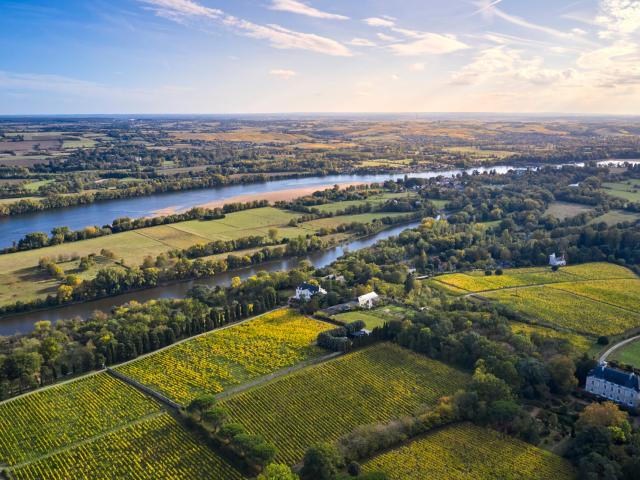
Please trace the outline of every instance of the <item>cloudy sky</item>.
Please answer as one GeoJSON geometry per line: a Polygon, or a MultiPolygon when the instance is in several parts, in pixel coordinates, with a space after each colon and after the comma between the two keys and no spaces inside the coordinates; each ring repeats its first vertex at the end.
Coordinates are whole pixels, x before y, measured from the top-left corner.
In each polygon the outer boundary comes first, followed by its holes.
{"type": "Polygon", "coordinates": [[[259,113],[282,112],[534,112],[640,114],[640,0],[158,0],[0,0],[0,114],[63,113],[259,113]]]}

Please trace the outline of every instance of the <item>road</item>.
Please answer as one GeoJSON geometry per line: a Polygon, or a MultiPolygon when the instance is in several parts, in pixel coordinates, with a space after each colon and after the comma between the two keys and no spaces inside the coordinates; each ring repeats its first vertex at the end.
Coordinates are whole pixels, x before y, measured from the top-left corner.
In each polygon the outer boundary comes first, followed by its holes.
{"type": "Polygon", "coordinates": [[[613,353],[613,352],[619,348],[632,342],[640,339],[640,335],[626,339],[614,345],[605,351],[601,356],[598,362],[602,362],[606,361],[607,357],[613,353]]]}

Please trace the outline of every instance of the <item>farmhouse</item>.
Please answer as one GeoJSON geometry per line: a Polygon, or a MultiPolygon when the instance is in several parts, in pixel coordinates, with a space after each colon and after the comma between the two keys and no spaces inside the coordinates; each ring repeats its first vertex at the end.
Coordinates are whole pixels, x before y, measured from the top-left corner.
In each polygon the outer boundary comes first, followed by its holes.
{"type": "Polygon", "coordinates": [[[621,370],[608,367],[605,361],[597,367],[589,372],[586,382],[586,390],[591,393],[598,396],[629,407],[637,407],[640,403],[640,378],[633,372],[626,372],[621,370]]]}
{"type": "Polygon", "coordinates": [[[307,301],[313,296],[317,294],[321,295],[325,295],[327,292],[322,287],[304,282],[296,288],[296,292],[294,298],[298,300],[303,300],[307,301]]]}
{"type": "Polygon", "coordinates": [[[560,257],[557,257],[555,253],[554,253],[549,256],[549,265],[553,267],[555,266],[559,267],[560,266],[566,266],[567,263],[565,258],[564,255],[560,257]]]}
{"type": "Polygon", "coordinates": [[[369,309],[376,305],[380,300],[379,295],[375,292],[371,292],[364,295],[358,296],[358,304],[361,308],[365,308],[369,309]]]}

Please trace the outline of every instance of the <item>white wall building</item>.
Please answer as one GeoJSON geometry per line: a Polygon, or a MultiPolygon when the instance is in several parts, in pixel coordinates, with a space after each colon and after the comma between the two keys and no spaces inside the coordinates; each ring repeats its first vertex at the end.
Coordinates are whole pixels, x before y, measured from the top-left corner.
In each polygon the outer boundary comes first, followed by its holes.
{"type": "Polygon", "coordinates": [[[310,284],[305,282],[301,284],[296,288],[296,292],[294,296],[295,299],[300,300],[308,301],[311,297],[318,294],[320,295],[324,295],[328,292],[321,287],[316,285],[310,284]]]}
{"type": "Polygon", "coordinates": [[[557,257],[555,253],[554,253],[549,256],[549,265],[553,267],[554,266],[566,266],[567,263],[565,258],[564,255],[560,257],[557,257]]]}
{"type": "Polygon", "coordinates": [[[365,308],[369,309],[376,305],[380,300],[379,295],[375,292],[371,292],[364,295],[358,296],[358,304],[361,308],[365,308]]]}
{"type": "Polygon", "coordinates": [[[588,373],[585,389],[589,392],[598,396],[629,407],[635,407],[640,406],[640,378],[633,372],[628,372],[608,367],[605,361],[588,373]]]}

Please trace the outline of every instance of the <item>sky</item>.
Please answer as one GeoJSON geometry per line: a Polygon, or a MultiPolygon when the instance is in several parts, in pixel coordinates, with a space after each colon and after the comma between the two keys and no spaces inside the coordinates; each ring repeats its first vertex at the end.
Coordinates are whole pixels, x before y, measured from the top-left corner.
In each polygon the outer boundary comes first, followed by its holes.
{"type": "Polygon", "coordinates": [[[158,0],[0,0],[0,114],[54,114],[173,113],[192,114],[322,112],[482,112],[586,114],[640,114],[640,0],[158,0]]]}

